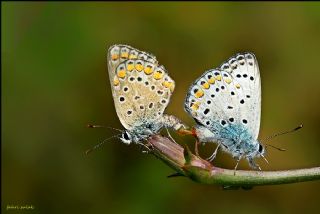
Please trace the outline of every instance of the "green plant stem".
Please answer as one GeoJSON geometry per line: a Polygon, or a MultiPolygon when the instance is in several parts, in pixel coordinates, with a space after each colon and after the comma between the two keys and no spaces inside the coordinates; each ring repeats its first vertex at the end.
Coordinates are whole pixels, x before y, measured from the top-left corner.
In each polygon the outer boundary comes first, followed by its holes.
{"type": "Polygon", "coordinates": [[[320,167],[301,169],[277,171],[256,171],[236,170],[238,171],[216,167],[207,161],[191,153],[188,148],[185,149],[181,146],[165,137],[159,135],[155,135],[148,140],[148,142],[152,147],[152,153],[180,174],[180,175],[188,177],[197,182],[205,184],[219,184],[225,186],[236,186],[249,187],[259,185],[271,185],[293,183],[316,180],[320,180],[320,167]]]}

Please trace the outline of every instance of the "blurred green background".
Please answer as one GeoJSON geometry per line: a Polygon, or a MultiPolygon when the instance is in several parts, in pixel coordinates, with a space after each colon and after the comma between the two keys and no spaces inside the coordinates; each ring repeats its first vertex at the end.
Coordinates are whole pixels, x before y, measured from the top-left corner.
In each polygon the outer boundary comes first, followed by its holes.
{"type": "MultiPolygon", "coordinates": [[[[176,89],[166,112],[176,115],[191,126],[195,123],[183,110],[184,97],[190,84],[207,69],[215,67],[235,53],[241,51],[253,51],[258,58],[262,80],[262,117],[260,137],[264,138],[276,132],[292,128],[303,122],[305,126],[301,131],[274,139],[271,144],[287,148],[286,152],[269,149],[267,155],[270,165],[258,160],[264,170],[280,170],[316,166],[320,165],[319,123],[320,115],[319,63],[320,37],[320,3],[288,3],[180,2],[156,2],[114,3],[110,2],[74,3],[69,2],[43,3],[2,2],[2,49],[2,211],[6,210],[6,205],[34,205],[34,213],[232,213],[288,213],[299,212],[310,213],[319,206],[320,181],[278,186],[255,187],[251,190],[224,191],[218,186],[201,185],[184,178],[165,178],[174,171],[151,155],[142,154],[138,146],[127,146],[114,139],[87,157],[83,154],[85,150],[114,134],[107,129],[87,129],[85,125],[89,122],[122,128],[114,109],[107,72],[106,51],[109,46],[116,43],[125,43],[154,54],[168,70],[176,83],[176,89]]],[[[233,168],[236,162],[228,155],[220,153],[215,163],[220,166],[233,168]]],[[[201,153],[205,158],[214,150],[213,144],[201,148],[201,153]]],[[[175,136],[177,141],[192,144],[194,140],[189,137],[175,136]]],[[[241,161],[240,168],[248,169],[247,162],[241,161]]]]}

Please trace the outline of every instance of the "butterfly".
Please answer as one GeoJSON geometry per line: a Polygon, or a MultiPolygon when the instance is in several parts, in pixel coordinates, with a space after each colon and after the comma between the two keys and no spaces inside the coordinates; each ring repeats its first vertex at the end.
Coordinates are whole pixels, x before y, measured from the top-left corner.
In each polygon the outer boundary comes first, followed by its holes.
{"type": "Polygon", "coordinates": [[[119,119],[125,129],[122,133],[120,138],[122,142],[126,144],[135,143],[139,144],[150,136],[158,133],[162,127],[178,130],[186,127],[179,119],[172,115],[163,114],[170,101],[170,99],[175,87],[175,82],[168,74],[167,70],[163,66],[158,64],[156,57],[151,54],[141,51],[130,46],[121,44],[111,46],[108,51],[107,62],[108,60],[108,71],[115,108],[119,119]]]}
{"type": "Polygon", "coordinates": [[[217,148],[209,159],[210,160],[214,159],[219,148],[222,147],[225,151],[233,156],[237,161],[236,169],[240,160],[244,158],[248,160],[250,166],[255,169],[261,169],[254,161],[254,158],[264,157],[265,149],[258,139],[261,113],[261,83],[259,69],[257,59],[253,53],[240,53],[233,56],[223,63],[218,68],[207,71],[191,85],[187,94],[185,102],[185,109],[195,120],[197,124],[194,130],[195,134],[200,142],[217,142],[217,148]]]}

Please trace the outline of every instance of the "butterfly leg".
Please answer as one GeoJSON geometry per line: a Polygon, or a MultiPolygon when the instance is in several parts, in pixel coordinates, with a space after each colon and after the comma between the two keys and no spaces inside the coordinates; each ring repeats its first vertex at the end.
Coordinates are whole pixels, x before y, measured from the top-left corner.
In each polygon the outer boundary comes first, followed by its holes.
{"type": "Polygon", "coordinates": [[[167,127],[165,127],[166,130],[169,137],[172,141],[176,143],[176,142],[172,136],[171,135],[167,127]]]}
{"type": "Polygon", "coordinates": [[[234,168],[234,175],[236,175],[236,170],[240,161],[242,157],[241,155],[239,158],[238,156],[237,162],[234,168]]]}
{"type": "Polygon", "coordinates": [[[142,147],[146,149],[147,150],[142,150],[142,153],[144,153],[148,154],[151,150],[146,144],[139,142],[137,144],[142,146],[142,147]]]}
{"type": "Polygon", "coordinates": [[[253,158],[249,157],[248,159],[247,157],[250,167],[251,167],[256,170],[259,169],[261,172],[261,169],[259,165],[254,162],[253,158]]]}
{"type": "Polygon", "coordinates": [[[200,143],[198,139],[197,139],[195,143],[195,149],[194,147],[195,153],[196,154],[194,155],[199,156],[199,154],[198,147],[200,143]]]}
{"type": "Polygon", "coordinates": [[[205,160],[208,160],[210,162],[214,160],[217,154],[219,148],[221,144],[222,143],[219,143],[212,155],[208,158],[205,160]]]}

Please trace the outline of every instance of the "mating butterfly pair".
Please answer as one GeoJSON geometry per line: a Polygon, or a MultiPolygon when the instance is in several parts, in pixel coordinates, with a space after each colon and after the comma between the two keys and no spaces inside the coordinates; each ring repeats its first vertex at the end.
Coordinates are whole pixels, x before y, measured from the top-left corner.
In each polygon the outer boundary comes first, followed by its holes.
{"type": "MultiPolygon", "coordinates": [[[[207,71],[191,85],[185,100],[185,109],[195,120],[197,124],[194,128],[194,132],[199,142],[214,142],[218,145],[210,160],[214,159],[218,149],[222,148],[237,160],[244,158],[248,160],[251,167],[260,168],[254,162],[254,158],[263,156],[265,150],[258,140],[261,106],[261,85],[258,64],[255,56],[251,53],[235,54],[218,68],[207,71]]],[[[171,128],[178,131],[187,128],[176,116],[164,114],[164,111],[168,105],[176,83],[170,77],[166,69],[159,64],[155,56],[126,45],[114,45],[108,49],[108,70],[116,112],[125,129],[120,138],[125,144],[136,143],[140,144],[150,136],[158,133],[162,127],[171,128]]]]}

